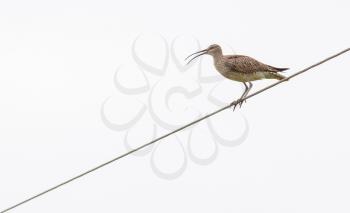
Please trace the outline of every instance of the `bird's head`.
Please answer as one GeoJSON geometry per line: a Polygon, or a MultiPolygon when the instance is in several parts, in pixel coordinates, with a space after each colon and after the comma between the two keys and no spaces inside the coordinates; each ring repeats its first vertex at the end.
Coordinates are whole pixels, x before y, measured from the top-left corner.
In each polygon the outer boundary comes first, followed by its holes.
{"type": "Polygon", "coordinates": [[[189,59],[191,56],[196,55],[191,59],[186,63],[188,64],[196,58],[205,54],[212,55],[210,56],[222,55],[222,51],[220,46],[216,44],[213,44],[211,45],[207,48],[203,50],[196,52],[188,56],[185,60],[189,59]]]}
{"type": "Polygon", "coordinates": [[[222,51],[220,46],[216,44],[214,44],[210,45],[207,49],[207,54],[214,56],[218,54],[222,54],[222,51]]]}

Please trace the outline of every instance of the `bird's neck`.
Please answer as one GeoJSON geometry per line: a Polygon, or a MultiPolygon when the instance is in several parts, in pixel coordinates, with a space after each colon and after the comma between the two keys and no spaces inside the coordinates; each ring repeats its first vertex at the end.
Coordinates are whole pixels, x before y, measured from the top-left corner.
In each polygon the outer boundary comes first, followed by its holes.
{"type": "Polygon", "coordinates": [[[217,53],[212,55],[214,60],[214,63],[220,62],[222,60],[223,56],[221,52],[219,52],[217,53]]]}

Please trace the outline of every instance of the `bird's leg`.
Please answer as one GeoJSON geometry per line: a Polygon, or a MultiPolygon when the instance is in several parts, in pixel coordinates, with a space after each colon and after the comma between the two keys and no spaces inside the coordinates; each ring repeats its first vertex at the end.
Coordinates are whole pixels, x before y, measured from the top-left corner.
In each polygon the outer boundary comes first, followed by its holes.
{"type": "Polygon", "coordinates": [[[240,109],[243,103],[243,100],[242,100],[246,95],[249,91],[249,88],[245,82],[243,82],[244,86],[245,86],[245,90],[239,100],[241,101],[239,101],[240,109]]]}
{"type": "MultiPolygon", "coordinates": [[[[246,97],[249,93],[252,88],[253,84],[250,82],[248,82],[249,85],[247,91],[246,89],[245,93],[243,97],[241,97],[242,99],[246,97]]],[[[240,103],[240,108],[242,106],[243,102],[242,100],[240,103]]],[[[246,100],[243,101],[246,102],[246,100]]]]}
{"type": "Polygon", "coordinates": [[[241,106],[242,104],[242,100],[245,96],[247,92],[248,90],[249,92],[249,87],[247,86],[245,82],[243,82],[243,83],[245,87],[245,89],[243,93],[239,99],[231,103],[231,105],[235,106],[233,108],[233,112],[238,104],[239,105],[241,106]]]}

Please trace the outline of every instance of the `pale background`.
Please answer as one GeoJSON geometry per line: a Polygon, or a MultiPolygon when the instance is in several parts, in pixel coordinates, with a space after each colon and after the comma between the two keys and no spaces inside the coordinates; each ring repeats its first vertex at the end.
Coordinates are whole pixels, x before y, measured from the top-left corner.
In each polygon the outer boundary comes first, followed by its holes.
{"type": "MultiPolygon", "coordinates": [[[[170,42],[178,35],[189,35],[195,37],[204,46],[214,43],[230,45],[236,53],[251,55],[271,65],[291,67],[289,74],[350,46],[349,13],[349,1],[342,0],[324,1],[164,1],[51,1],[13,1],[1,0],[0,8],[0,211],[22,200],[96,165],[125,152],[122,132],[111,131],[102,123],[100,113],[101,103],[117,93],[112,81],[115,70],[122,64],[132,64],[131,45],[135,38],[142,33],[160,34],[170,42]]],[[[137,157],[131,156],[20,207],[12,212],[218,212],[350,212],[350,186],[350,147],[348,86],[350,54],[342,56],[303,75],[250,100],[237,114],[245,116],[249,122],[250,130],[248,138],[239,147],[221,148],[217,159],[206,167],[189,162],[187,170],[175,180],[165,180],[155,175],[150,168],[149,156],[137,157]]],[[[226,119],[233,114],[228,110],[217,116],[215,121],[230,127],[231,123],[226,119]]],[[[236,97],[242,89],[241,85],[234,83],[235,93],[220,93],[224,97],[236,97]]],[[[150,48],[148,54],[153,61],[161,57],[156,48],[150,48]]],[[[114,109],[126,113],[130,107],[122,104],[114,109]]],[[[203,102],[199,107],[204,113],[213,110],[203,102]]],[[[255,89],[267,85],[273,81],[257,82],[255,89]]],[[[139,138],[148,135],[147,131],[139,131],[139,138]]],[[[214,69],[208,64],[207,71],[215,73],[214,69]]],[[[171,149],[165,149],[165,157],[171,153],[171,149]]],[[[140,144],[149,140],[145,138],[140,144]]]]}

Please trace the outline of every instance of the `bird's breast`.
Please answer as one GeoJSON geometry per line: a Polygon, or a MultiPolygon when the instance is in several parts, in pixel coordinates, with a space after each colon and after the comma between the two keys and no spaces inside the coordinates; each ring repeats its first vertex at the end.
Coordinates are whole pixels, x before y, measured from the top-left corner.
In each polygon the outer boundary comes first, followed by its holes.
{"type": "Polygon", "coordinates": [[[223,61],[219,60],[215,61],[214,63],[216,70],[222,74],[223,74],[229,71],[228,67],[226,66],[225,65],[223,61]]]}
{"type": "Polygon", "coordinates": [[[242,82],[246,82],[246,75],[244,73],[236,72],[232,71],[229,67],[225,66],[224,62],[220,61],[216,61],[214,64],[217,71],[222,75],[227,78],[231,80],[242,82]]]}

